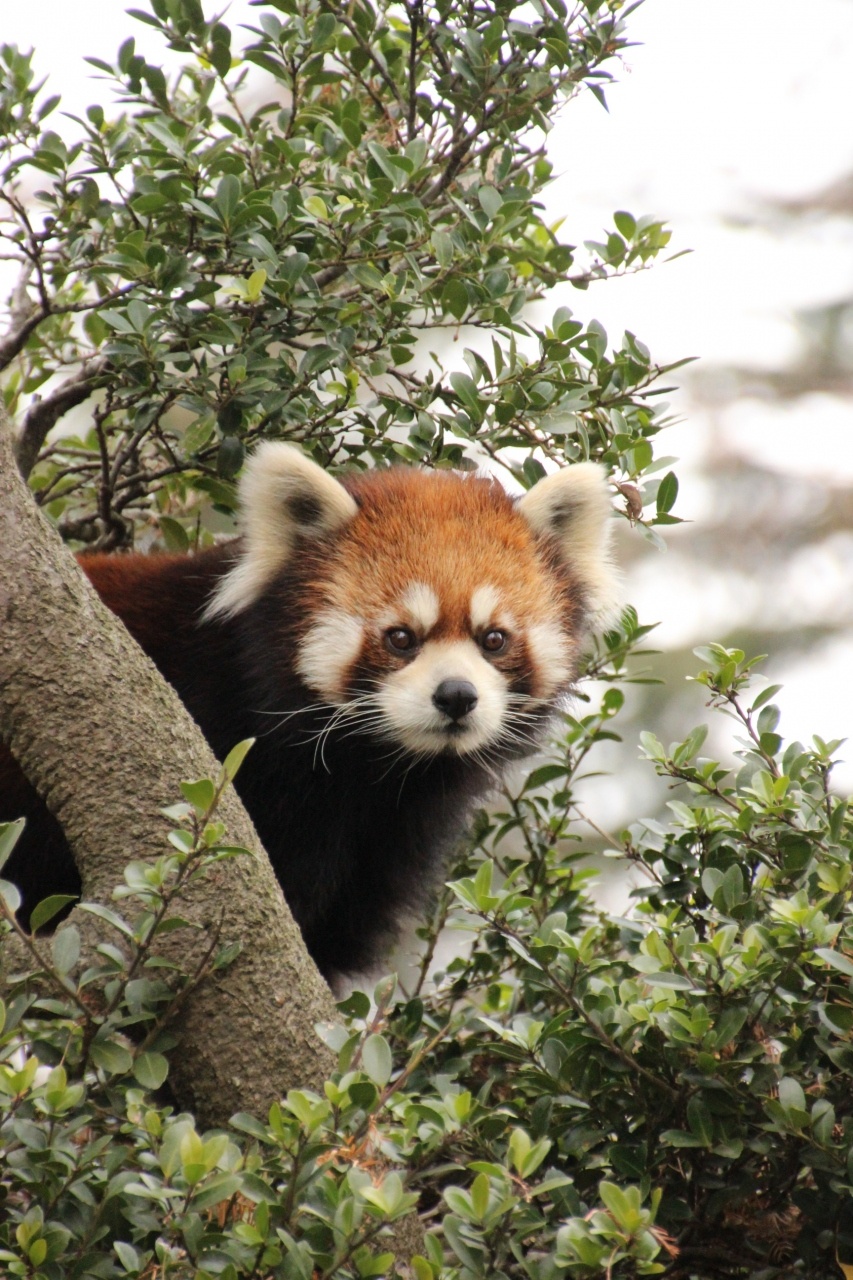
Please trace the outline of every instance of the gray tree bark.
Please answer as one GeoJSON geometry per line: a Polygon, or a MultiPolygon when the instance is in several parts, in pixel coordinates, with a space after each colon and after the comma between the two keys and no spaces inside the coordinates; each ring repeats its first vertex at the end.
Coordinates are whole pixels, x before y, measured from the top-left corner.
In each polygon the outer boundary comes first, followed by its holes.
{"type": "MultiPolygon", "coordinates": [[[[219,766],[178,697],[100,599],[36,507],[18,474],[9,424],[0,418],[0,734],[63,827],[78,863],[86,899],[108,903],[128,860],[160,856],[168,850],[162,807],[180,800],[179,781],[217,775],[219,766]]],[[[209,946],[211,931],[221,920],[221,941],[240,941],[243,950],[227,970],[211,973],[189,994],[181,1016],[181,1044],[171,1059],[170,1082],[181,1105],[190,1108],[202,1124],[222,1124],[239,1109],[264,1117],[270,1104],[292,1086],[317,1087],[333,1067],[332,1055],[316,1035],[315,1024],[335,1017],[331,994],[310,959],[259,840],[233,789],[228,789],[217,815],[226,825],[228,842],[246,846],[255,855],[226,860],[192,885],[179,911],[202,929],[177,931],[158,941],[158,948],[190,971],[209,946]]],[[[84,913],[71,913],[90,945],[98,923],[84,913]]]]}

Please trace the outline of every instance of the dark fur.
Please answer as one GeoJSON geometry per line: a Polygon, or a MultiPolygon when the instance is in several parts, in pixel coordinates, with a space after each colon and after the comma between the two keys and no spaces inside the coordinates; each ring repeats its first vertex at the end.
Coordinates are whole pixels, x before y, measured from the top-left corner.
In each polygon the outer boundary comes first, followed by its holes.
{"type": "MultiPolygon", "coordinates": [[[[416,763],[394,752],[389,743],[346,731],[328,736],[320,750],[316,741],[329,712],[301,710],[318,700],[294,675],[292,664],[315,557],[323,555],[322,543],[294,557],[299,572],[285,570],[257,603],[229,621],[197,622],[216,582],[232,563],[235,543],[191,557],[83,557],[81,563],[104,598],[178,692],[220,760],[242,738],[257,738],[235,784],[254,822],[312,956],[325,976],[361,969],[371,962],[405,906],[415,905],[473,805],[489,788],[485,767],[468,758],[442,757],[416,763]]],[[[0,746],[0,821],[27,816],[27,829],[2,874],[19,885],[24,897],[23,917],[49,892],[80,893],[79,877],[62,831],[6,750],[0,746]]],[[[521,751],[499,744],[489,754],[494,765],[521,751]]]]}

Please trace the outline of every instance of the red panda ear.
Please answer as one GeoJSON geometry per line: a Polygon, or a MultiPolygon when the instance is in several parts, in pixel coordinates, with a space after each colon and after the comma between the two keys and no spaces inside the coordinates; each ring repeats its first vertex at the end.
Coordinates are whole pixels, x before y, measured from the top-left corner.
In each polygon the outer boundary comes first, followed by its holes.
{"type": "Polygon", "coordinates": [[[518,508],[537,534],[547,535],[557,545],[561,557],[585,590],[591,627],[604,630],[615,621],[619,612],[619,581],[610,550],[612,509],[605,470],[596,464],[587,462],[569,466],[542,479],[519,500],[518,508]]]}
{"type": "Polygon", "coordinates": [[[294,446],[282,443],[266,442],[259,446],[244,468],[239,487],[243,540],[240,556],[233,568],[223,577],[205,612],[205,618],[236,615],[258,599],[269,583],[289,560],[298,537],[319,537],[328,535],[349,522],[358,510],[354,500],[341,484],[294,446]]]}

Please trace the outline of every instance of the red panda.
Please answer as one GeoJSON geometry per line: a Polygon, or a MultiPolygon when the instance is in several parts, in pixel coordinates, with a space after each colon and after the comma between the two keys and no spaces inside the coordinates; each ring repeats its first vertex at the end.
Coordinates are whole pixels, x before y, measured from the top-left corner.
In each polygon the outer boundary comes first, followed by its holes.
{"type": "MultiPolygon", "coordinates": [[[[533,753],[576,674],[586,632],[613,618],[616,591],[609,550],[610,503],[604,474],[595,464],[578,464],[547,477],[516,502],[494,478],[399,468],[333,479],[292,445],[264,443],[247,464],[240,488],[243,536],[192,556],[80,556],[80,564],[96,588],[181,696],[220,759],[242,738],[257,738],[235,782],[268,854],[312,957],[326,977],[361,970],[375,960],[403,913],[421,901],[474,804],[481,802],[509,762],[533,753]]],[[[3,874],[20,886],[25,916],[46,893],[79,892],[79,879],[61,830],[7,754],[0,758],[0,819],[26,815],[31,820],[3,874]]]]}

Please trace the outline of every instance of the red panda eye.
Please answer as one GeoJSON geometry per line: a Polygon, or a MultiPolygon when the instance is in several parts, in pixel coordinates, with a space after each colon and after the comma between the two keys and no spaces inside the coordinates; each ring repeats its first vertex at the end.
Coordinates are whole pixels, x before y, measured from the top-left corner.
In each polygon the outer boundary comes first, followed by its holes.
{"type": "Polygon", "coordinates": [[[480,643],[482,648],[489,654],[496,654],[501,652],[506,648],[509,638],[506,632],[498,629],[491,629],[483,634],[480,643]]]}
{"type": "Polygon", "coordinates": [[[385,636],[386,647],[393,653],[398,654],[412,653],[417,647],[417,640],[415,634],[409,629],[405,627],[395,627],[386,631],[385,636]]]}

